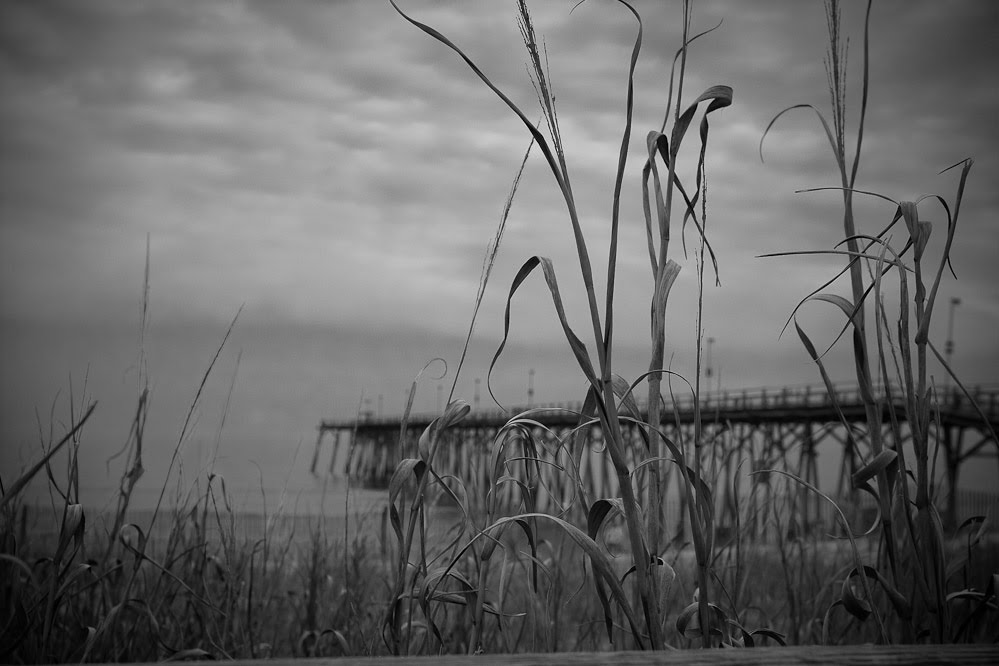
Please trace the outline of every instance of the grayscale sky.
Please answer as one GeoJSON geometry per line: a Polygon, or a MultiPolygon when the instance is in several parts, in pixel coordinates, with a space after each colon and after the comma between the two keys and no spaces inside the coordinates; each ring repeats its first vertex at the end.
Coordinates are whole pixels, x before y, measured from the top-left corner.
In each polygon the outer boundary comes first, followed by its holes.
{"type": "MultiPolygon", "coordinates": [[[[472,312],[483,256],[529,139],[523,126],[454,53],[404,21],[387,2],[2,1],[0,9],[0,339],[4,479],[39,455],[39,441],[61,434],[73,409],[92,399],[100,403],[81,443],[87,484],[113,486],[123,459],[105,463],[126,441],[139,390],[139,343],[145,350],[152,393],[145,463],[151,486],[163,476],[204,372],[236,311],[243,311],[196,408],[194,427],[183,448],[184,475],[197,476],[219,440],[218,470],[242,484],[261,471],[268,485],[306,470],[321,417],[351,417],[358,408],[398,413],[412,378],[435,356],[446,359],[450,374],[438,383],[433,365],[418,384],[417,410],[436,409],[439,383],[447,394],[472,312]],[[142,342],[140,324],[146,237],[150,238],[149,325],[142,342]]],[[[688,101],[712,84],[733,86],[734,106],[712,115],[707,162],[709,235],[718,257],[721,286],[704,288],[704,332],[715,339],[711,363],[727,388],[813,383],[820,379],[793,330],[779,336],[796,303],[842,265],[838,258],[758,258],[762,253],[829,248],[843,236],[836,192],[794,194],[797,189],[839,185],[823,132],[811,111],[794,111],[767,138],[763,163],[757,150],[767,122],[786,105],[811,102],[826,112],[825,21],[821,2],[695,2],[694,31],[723,24],[692,47],[684,95],[688,101]]],[[[938,193],[953,203],[960,171],[938,172],[967,157],[975,158],[952,251],[957,278],[944,277],[932,335],[943,348],[950,298],[960,297],[954,325],[955,370],[971,384],[999,381],[999,237],[995,227],[999,208],[999,5],[991,0],[946,2],[876,1],[872,14],[870,100],[858,185],[900,201],[938,193]]],[[[637,23],[614,2],[533,2],[534,23],[547,48],[569,167],[599,284],[603,286],[614,171],[623,127],[627,66],[637,23]]],[[[624,186],[617,305],[617,371],[631,379],[647,368],[651,280],[642,214],[640,173],[645,134],[661,124],[680,25],[679,2],[639,2],[646,34],[636,77],[635,128],[624,186]]],[[[486,407],[485,372],[503,332],[503,310],[513,275],[532,254],[553,258],[572,325],[594,350],[567,216],[550,172],[535,150],[524,173],[455,395],[474,402],[476,377],[486,407]]],[[[585,386],[561,335],[544,281],[536,274],[514,297],[510,342],[491,379],[496,396],[505,406],[524,402],[530,368],[535,368],[536,402],[581,400],[585,386]]],[[[515,17],[515,2],[400,2],[407,12],[447,34],[533,118],[539,114],[515,17]]],[[[685,257],[675,229],[672,256],[683,266],[669,304],[667,352],[675,369],[692,379],[697,289],[695,254],[685,257]]],[[[863,3],[846,2],[852,110],[860,102],[863,3]]],[[[808,304],[800,322],[819,344],[830,344],[844,322],[828,304],[808,304]]],[[[881,200],[859,197],[860,228],[872,234],[889,222],[895,208],[881,200]]],[[[928,199],[919,212],[936,226],[928,252],[937,263],[947,222],[943,209],[928,199]]],[[[837,380],[850,378],[845,346],[826,357],[837,380]]],[[[907,236],[900,224],[891,238],[899,248],[907,236]]]]}

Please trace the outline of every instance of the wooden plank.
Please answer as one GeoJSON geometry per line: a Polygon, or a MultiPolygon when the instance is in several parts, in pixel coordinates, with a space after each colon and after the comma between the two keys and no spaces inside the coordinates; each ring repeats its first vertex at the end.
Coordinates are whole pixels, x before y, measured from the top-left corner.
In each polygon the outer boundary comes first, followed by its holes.
{"type": "Polygon", "coordinates": [[[661,652],[619,652],[534,654],[456,655],[425,657],[402,657],[278,659],[264,661],[238,660],[230,663],[236,666],[322,666],[456,666],[460,664],[474,664],[484,666],[552,666],[558,664],[569,664],[573,666],[602,666],[609,663],[618,666],[682,665],[697,666],[743,665],[750,666],[784,666],[794,664],[850,666],[935,665],[970,666],[999,664],[999,644],[974,645],[823,646],[808,646],[702,650],[696,649],[661,652]]]}

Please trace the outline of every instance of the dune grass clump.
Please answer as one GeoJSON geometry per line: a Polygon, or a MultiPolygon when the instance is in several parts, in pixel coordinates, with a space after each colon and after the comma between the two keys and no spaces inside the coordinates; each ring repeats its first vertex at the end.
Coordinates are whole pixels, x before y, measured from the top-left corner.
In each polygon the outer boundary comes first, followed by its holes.
{"type": "MultiPolygon", "coordinates": [[[[548,73],[525,2],[518,2],[521,30],[544,122],[538,126],[448,37],[407,15],[391,0],[404,19],[455,52],[522,122],[547,163],[563,198],[583,283],[592,335],[592,348],[570,327],[552,260],[538,255],[525,260],[507,296],[503,339],[489,369],[495,367],[508,337],[513,296],[539,267],[567,343],[589,386],[575,432],[566,438],[547,432],[533,409],[513,416],[490,444],[490,459],[483,474],[461,479],[439,474],[434,463],[449,445],[448,429],[464,420],[470,408],[461,400],[452,401],[414,446],[405,444],[405,421],[400,441],[403,455],[390,484],[390,510],[399,545],[395,590],[385,621],[386,644],[392,653],[467,651],[472,653],[510,644],[505,632],[532,615],[534,628],[552,626],[577,640],[590,641],[592,633],[567,629],[562,617],[572,601],[588,593],[599,613],[575,618],[576,628],[601,624],[605,638],[592,648],[665,648],[671,645],[749,646],[768,641],[835,642],[870,639],[880,642],[982,640],[986,619],[995,615],[995,577],[978,587],[955,589],[953,583],[984,535],[984,516],[970,517],[958,530],[969,531],[967,555],[949,561],[931,487],[931,448],[941,440],[932,430],[936,402],[927,378],[928,329],[936,292],[946,266],[971,160],[965,160],[954,206],[937,197],[947,219],[947,245],[927,291],[923,254],[931,225],[918,217],[916,202],[899,202],[893,221],[875,237],[857,233],[853,205],[868,96],[869,5],[864,35],[864,86],[853,163],[847,159],[845,56],[836,1],[827,5],[831,47],[827,64],[833,108],[832,124],[817,110],[837,161],[844,204],[845,250],[852,297],[820,293],[831,281],[804,299],[831,302],[843,311],[853,332],[857,378],[867,417],[867,431],[857,431],[844,418],[853,469],[851,494],[868,493],[878,502],[876,523],[861,534],[832,498],[819,490],[784,454],[754,459],[749,506],[738,485],[742,451],[722,429],[707,434],[695,412],[693,441],[673,441],[663,426],[677,402],[663,395],[662,379],[680,379],[701,407],[701,312],[706,261],[718,268],[708,238],[706,157],[710,113],[732,104],[732,89],[716,85],[685,103],[683,91],[689,44],[707,32],[691,36],[691,4],[683,3],[683,41],[674,59],[662,128],[649,132],[643,176],[643,202],[653,282],[650,370],[630,383],[613,372],[614,303],[620,200],[632,126],[634,72],[642,42],[641,17],[628,2],[618,1],[638,22],[628,76],[624,127],[612,201],[603,310],[597,295],[589,245],[581,229],[548,73]],[[670,292],[681,267],[671,255],[669,240],[679,224],[697,228],[696,264],[698,289],[696,374],[690,383],[665,368],[665,323],[670,292]],[[799,493],[774,494],[782,478],[831,503],[845,548],[828,555],[797,514],[798,499],[778,510],[777,497],[804,497],[799,493]],[[772,591],[748,589],[751,548],[742,548],[745,520],[773,528],[778,548],[757,567],[778,564],[787,598],[771,605],[772,591]],[[587,429],[602,433],[603,453],[616,474],[617,495],[596,498],[580,472],[587,429]],[[664,531],[666,487],[674,488],[686,512],[694,564],[680,575],[664,531]],[[443,547],[429,548],[425,538],[428,502],[442,496],[457,509],[459,517],[443,547]],[[688,128],[700,111],[699,155],[690,180],[680,176],[677,157],[688,128]],[[889,435],[883,435],[882,408],[895,405],[891,387],[901,387],[916,460],[906,463],[900,414],[891,412],[889,435]],[[901,310],[892,334],[881,281],[893,269],[899,274],[901,310]],[[584,566],[584,578],[556,613],[551,598],[565,592],[562,566],[584,566]],[[904,249],[894,250],[886,233],[902,218],[910,237],[904,249]],[[609,528],[618,530],[628,563],[624,570],[604,538],[609,528]],[[876,348],[870,349],[864,311],[873,299],[876,348]],[[735,519],[719,544],[718,503],[735,519]],[[915,275],[915,313],[909,313],[908,273],[915,275]],[[649,392],[643,414],[634,393],[643,382],[649,392]],[[557,498],[553,510],[538,509],[544,496],[557,498]],[[890,391],[886,397],[875,393],[874,376],[890,391]],[[519,566],[524,572],[519,597],[514,580],[519,566]],[[511,545],[510,533],[522,534],[520,550],[511,545]],[[913,248],[912,268],[902,258],[913,248]],[[626,437],[636,425],[640,439],[626,437]],[[777,618],[784,633],[769,626],[777,618]]],[[[817,349],[797,322],[795,328],[836,402],[836,393],[817,349]]],[[[567,641],[549,640],[542,649],[560,649],[567,641]]],[[[476,313],[489,272],[485,270],[476,300],[476,313]]]]}
{"type": "MultiPolygon", "coordinates": [[[[163,504],[171,476],[203,390],[236,322],[234,318],[201,380],[177,441],[158,501],[151,513],[130,510],[131,495],[144,472],[142,457],[149,392],[143,343],[139,355],[139,396],[128,440],[122,452],[127,458],[110,515],[86,509],[80,501],[80,455],[87,455],[81,434],[98,405],[91,403],[83,409],[71,404],[68,432],[57,441],[41,442],[42,458],[8,485],[0,479],[0,658],[3,663],[136,662],[169,660],[255,658],[275,656],[334,656],[375,651],[378,617],[369,600],[383,596],[373,539],[359,533],[331,535],[321,514],[302,537],[281,528],[290,522],[283,515],[261,516],[262,530],[249,530],[233,509],[224,479],[208,468],[201,491],[198,484],[183,493],[179,487],[173,506],[163,504]],[[30,483],[43,473],[52,500],[48,506],[29,505],[23,494],[30,483]]],[[[148,246],[141,329],[145,334],[149,285],[148,246]]]]}
{"type": "MultiPolygon", "coordinates": [[[[884,195],[859,189],[856,184],[863,141],[869,92],[870,0],[865,17],[862,94],[851,161],[846,126],[846,51],[840,27],[841,10],[836,0],[826,2],[830,44],[826,60],[831,102],[831,121],[812,105],[793,105],[776,116],[764,133],[764,138],[783,113],[800,107],[814,110],[829,141],[840,178],[840,187],[808,190],[838,190],[842,195],[844,240],[834,249],[820,252],[844,256],[847,266],[801,301],[789,319],[831,394],[835,395],[821,354],[794,316],[807,301],[825,302],[838,308],[847,319],[837,339],[850,333],[857,380],[866,415],[866,430],[860,433],[841,420],[851,435],[847,451],[853,492],[865,492],[877,501],[877,518],[863,536],[877,536],[881,547],[874,563],[868,565],[858,556],[843,581],[843,593],[828,609],[827,617],[838,605],[862,623],[869,620],[876,627],[875,638],[883,643],[920,641],[947,642],[989,638],[981,623],[995,612],[995,577],[977,582],[978,587],[956,587],[956,574],[966,566],[970,553],[947,557],[945,531],[934,497],[934,476],[931,467],[943,438],[937,412],[943,400],[928,371],[931,351],[972,405],[976,403],[930,340],[929,331],[938,290],[948,266],[965,188],[974,160],[965,159],[940,173],[961,167],[953,201],[934,194],[915,201],[897,201],[884,195]],[[857,230],[853,203],[854,194],[888,201],[895,209],[890,221],[873,236],[857,230]],[[935,262],[925,253],[934,225],[919,213],[927,203],[934,203],[946,222],[944,247],[935,262]],[[848,272],[850,283],[850,297],[823,291],[848,272]],[[898,312],[890,312],[886,300],[887,281],[897,280],[898,312]],[[905,244],[900,248],[891,235],[897,223],[903,220],[905,244]],[[873,349],[867,327],[868,313],[874,317],[873,349]],[[903,414],[895,412],[899,399],[904,406],[903,414]],[[907,439],[914,459],[907,459],[907,439]],[[884,390],[877,391],[875,376],[884,390]]],[[[986,516],[971,516],[960,525],[950,525],[953,537],[969,529],[968,549],[982,540],[986,516]]],[[[988,419],[976,405],[987,432],[997,441],[988,419]]],[[[843,525],[852,542],[852,526],[843,525]]]]}
{"type": "MultiPolygon", "coordinates": [[[[578,429],[599,428],[603,433],[607,456],[614,469],[619,491],[616,497],[592,497],[580,486],[573,515],[568,506],[556,515],[532,511],[541,465],[549,464],[530,432],[536,424],[529,412],[515,416],[493,444],[500,451],[511,437],[518,443],[525,476],[511,477],[505,470],[514,459],[500,459],[485,491],[485,524],[476,525],[469,513],[469,490],[461,479],[442,479],[434,472],[434,458],[446,430],[465,416],[469,407],[455,400],[420,439],[417,455],[400,462],[389,493],[394,524],[402,513],[396,502],[408,477],[416,475],[416,486],[408,533],[400,539],[399,564],[393,610],[386,619],[389,648],[395,653],[449,648],[434,619],[435,607],[453,603],[464,606],[473,626],[461,649],[480,651],[487,611],[501,623],[507,612],[484,594],[500,534],[509,529],[523,529],[532,548],[532,582],[538,577],[536,532],[539,524],[550,524],[569,539],[584,557],[595,584],[609,643],[619,646],[665,648],[666,614],[674,571],[661,556],[663,526],[662,499],[669,466],[676,466],[685,497],[697,563],[697,595],[674,622],[677,634],[698,636],[704,647],[717,642],[712,633],[730,641],[733,621],[712,599],[713,501],[702,467],[710,465],[711,450],[703,447],[699,431],[692,442],[673,442],[658,425],[664,364],[666,309],[669,295],[680,268],[670,252],[675,196],[683,196],[683,225],[692,220],[698,232],[698,283],[703,284],[707,240],[705,156],[709,132],[708,114],[732,104],[732,89],[714,85],[684,105],[683,88],[689,44],[702,35],[690,35],[691,4],[683,3],[683,42],[676,54],[663,126],[648,133],[643,197],[653,282],[650,371],[631,384],[613,372],[614,307],[620,200],[632,128],[634,74],[642,43],[641,15],[627,2],[619,3],[636,19],[637,29],[629,69],[624,127],[614,186],[603,310],[598,300],[589,246],[583,233],[563,147],[555,100],[531,18],[524,2],[518,3],[521,30],[545,125],[541,129],[458,47],[438,31],[408,16],[392,1],[402,17],[458,54],[481,80],[521,120],[546,161],[562,195],[584,285],[593,345],[590,349],[568,323],[553,261],[540,255],[527,259],[514,279],[507,301],[504,340],[493,359],[494,367],[508,336],[513,295],[536,268],[541,270],[567,342],[589,385],[578,429]],[[413,525],[419,522],[423,496],[431,479],[461,508],[466,521],[438,568],[431,569],[424,556],[411,563],[413,525]],[[630,580],[622,581],[609,556],[596,540],[605,520],[614,515],[622,515],[631,562],[630,580]],[[691,186],[683,187],[676,159],[688,129],[700,110],[700,148],[691,186]],[[625,439],[621,418],[641,420],[633,393],[642,382],[648,384],[650,419],[642,424],[643,442],[637,445],[625,439]],[[506,483],[519,484],[524,512],[513,516],[498,516],[489,498],[506,483]],[[414,646],[411,629],[417,621],[423,632],[414,646]],[[585,530],[568,519],[585,516],[585,530]],[[466,527],[473,539],[459,547],[466,527]],[[419,599],[420,620],[414,612],[414,599],[419,599]],[[470,569],[458,564],[466,555],[470,569]]],[[[567,460],[577,459],[582,437],[562,443],[567,460]]],[[[698,404],[699,377],[690,388],[698,404]]],[[[571,466],[559,470],[573,480],[571,466]]],[[[698,334],[698,376],[700,367],[700,338],[698,334]]]]}
{"type": "Polygon", "coordinates": [[[71,446],[65,483],[52,465],[47,471],[54,500],[51,506],[28,504],[22,495],[24,475],[4,494],[0,514],[0,656],[2,663],[135,662],[194,659],[218,659],[373,654],[380,644],[378,628],[381,611],[376,600],[386,595],[375,539],[364,525],[357,526],[347,540],[320,515],[313,518],[304,534],[295,534],[297,520],[279,513],[250,520],[235,512],[223,478],[209,474],[202,491],[193,486],[180,503],[158,512],[135,511],[122,502],[109,514],[86,509],[77,499],[78,460],[81,434],[94,409],[94,405],[73,421],[65,437],[48,449],[52,455],[71,446]]]}

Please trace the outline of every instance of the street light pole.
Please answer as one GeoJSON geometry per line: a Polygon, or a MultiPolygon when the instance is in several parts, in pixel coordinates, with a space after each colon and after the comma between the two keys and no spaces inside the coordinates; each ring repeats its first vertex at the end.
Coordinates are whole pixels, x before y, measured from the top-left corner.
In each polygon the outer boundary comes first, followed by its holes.
{"type": "MultiPolygon", "coordinates": [[[[945,357],[947,366],[952,369],[952,361],[954,346],[953,334],[955,313],[956,307],[962,303],[959,297],[952,297],[950,303],[948,329],[948,336],[945,345],[945,357]]],[[[944,379],[945,394],[949,394],[950,388],[950,373],[946,372],[944,379]]]]}
{"type": "Polygon", "coordinates": [[[529,408],[533,406],[534,390],[534,381],[535,369],[531,368],[529,371],[529,380],[527,396],[528,400],[528,404],[527,405],[529,408]]]}
{"type": "MultiPolygon", "coordinates": [[[[715,341],[715,337],[708,337],[707,340],[706,367],[705,373],[707,392],[710,397],[712,386],[712,379],[713,371],[711,361],[711,352],[713,344],[715,341]]],[[[705,404],[711,399],[708,397],[705,404]]]]}

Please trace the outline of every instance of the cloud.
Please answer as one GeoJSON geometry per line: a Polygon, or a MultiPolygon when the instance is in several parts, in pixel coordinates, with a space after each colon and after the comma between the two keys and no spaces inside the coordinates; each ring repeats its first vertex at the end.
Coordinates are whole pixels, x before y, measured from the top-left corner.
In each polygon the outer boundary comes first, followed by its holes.
{"type": "MultiPolygon", "coordinates": [[[[0,4],[0,295],[4,365],[4,418],[22,438],[34,433],[34,405],[45,409],[71,369],[77,378],[93,362],[93,389],[108,412],[100,437],[124,431],[133,404],[120,379],[134,361],[147,233],[151,243],[151,325],[166,422],[176,418],[206,354],[242,303],[244,406],[228,427],[263,457],[282,432],[308,438],[321,414],[351,414],[361,387],[392,406],[424,362],[440,354],[455,362],[468,324],[485,251],[529,138],[524,126],[454,53],[407,23],[386,3],[127,3],[100,0],[86,3],[13,1],[0,4]]],[[[707,288],[704,324],[730,387],[803,382],[817,378],[793,333],[777,337],[798,301],[836,272],[839,260],[808,257],[757,258],[764,253],[829,248],[843,237],[838,192],[795,193],[796,189],[840,185],[822,128],[810,110],[791,111],[772,128],[759,161],[759,139],[774,114],[794,103],[828,107],[822,8],[810,3],[717,1],[696,4],[693,30],[722,26],[695,42],[686,68],[685,100],[718,83],[734,87],[734,105],[712,116],[707,162],[709,233],[720,264],[721,288],[707,288]]],[[[958,295],[955,365],[974,382],[995,380],[999,358],[991,333],[999,322],[995,219],[999,49],[991,37],[999,20],[992,2],[877,3],[873,12],[870,102],[859,185],[900,200],[938,192],[953,201],[958,172],[937,173],[967,156],[975,157],[953,249],[958,281],[944,281],[938,303],[958,295]]],[[[613,185],[623,128],[627,67],[638,23],[613,3],[538,3],[533,22],[547,49],[571,179],[599,291],[603,289],[613,185]]],[[[662,122],[680,23],[675,5],[643,4],[643,51],[636,74],[635,120],[623,190],[616,314],[619,370],[633,377],[647,369],[650,274],[640,181],[647,132],[662,122]]],[[[592,350],[588,309],[565,204],[536,147],[515,200],[459,392],[484,375],[500,338],[511,282],[524,261],[535,254],[552,257],[571,324],[592,350]]],[[[510,344],[494,373],[497,392],[513,402],[534,366],[539,390],[553,401],[578,397],[581,383],[539,274],[530,278],[512,298],[510,344]]],[[[401,1],[403,9],[453,38],[532,119],[541,117],[510,3],[453,4],[401,1]]],[[[684,266],[671,299],[668,334],[676,368],[692,373],[697,291],[693,228],[687,227],[687,256],[675,227],[671,253],[684,266]]],[[[851,35],[849,104],[859,102],[862,5],[846,5],[843,24],[851,35]]],[[[836,311],[809,304],[801,315],[811,334],[830,342],[841,325],[836,311]]],[[[860,228],[875,233],[892,219],[893,205],[859,195],[860,228]]],[[[930,254],[941,249],[946,212],[930,200],[919,208],[935,225],[930,254]]],[[[698,145],[692,129],[680,160],[685,169],[698,145]]],[[[938,310],[934,333],[946,337],[945,310],[938,310]]],[[[847,379],[851,364],[835,354],[836,371],[847,379]]],[[[422,394],[432,410],[436,388],[431,380],[422,394]]]]}

